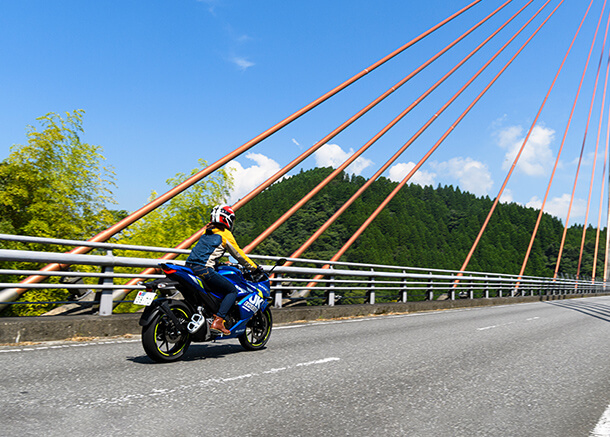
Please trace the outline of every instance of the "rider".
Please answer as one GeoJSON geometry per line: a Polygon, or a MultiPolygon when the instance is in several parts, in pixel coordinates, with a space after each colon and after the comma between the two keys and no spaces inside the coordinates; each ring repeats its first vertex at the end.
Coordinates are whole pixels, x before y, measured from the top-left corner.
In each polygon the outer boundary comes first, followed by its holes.
{"type": "Polygon", "coordinates": [[[224,325],[226,315],[236,300],[237,294],[237,289],[231,282],[215,270],[218,261],[227,251],[242,265],[251,270],[261,269],[243,251],[236,242],[232,232],[235,220],[235,214],[232,208],[226,205],[217,205],[212,209],[210,221],[205,227],[205,231],[186,260],[186,266],[202,279],[205,284],[216,291],[221,292],[224,296],[217,314],[215,315],[210,330],[227,335],[231,333],[224,325]]]}

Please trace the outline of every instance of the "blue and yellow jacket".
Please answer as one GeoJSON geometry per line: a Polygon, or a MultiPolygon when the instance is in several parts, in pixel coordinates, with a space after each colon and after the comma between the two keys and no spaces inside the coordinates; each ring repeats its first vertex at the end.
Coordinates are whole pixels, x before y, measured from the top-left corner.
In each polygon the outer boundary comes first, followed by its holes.
{"type": "Polygon", "coordinates": [[[243,251],[238,245],[233,235],[227,228],[208,225],[206,230],[188,257],[186,262],[212,268],[215,268],[218,261],[227,252],[242,265],[254,269],[258,267],[243,251]]]}

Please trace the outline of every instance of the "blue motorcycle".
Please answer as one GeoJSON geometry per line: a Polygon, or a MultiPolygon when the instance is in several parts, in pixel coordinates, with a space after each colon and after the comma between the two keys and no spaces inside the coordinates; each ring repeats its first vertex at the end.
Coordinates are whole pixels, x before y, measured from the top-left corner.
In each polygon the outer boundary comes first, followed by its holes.
{"type": "Polygon", "coordinates": [[[147,355],[156,362],[171,362],[181,359],[192,342],[202,342],[237,338],[242,346],[248,350],[258,350],[263,348],[269,340],[272,328],[272,316],[269,305],[271,300],[269,276],[265,273],[244,271],[236,265],[222,265],[218,267],[218,272],[234,284],[238,290],[236,302],[228,313],[224,325],[231,331],[230,335],[222,336],[211,331],[210,326],[213,320],[213,315],[218,311],[223,295],[207,288],[203,282],[189,268],[173,264],[159,264],[166,277],[142,284],[146,287],[146,291],[140,291],[133,303],[146,306],[139,323],[142,328],[142,344],[147,355]],[[182,293],[182,299],[173,298],[178,292],[182,293]]]}

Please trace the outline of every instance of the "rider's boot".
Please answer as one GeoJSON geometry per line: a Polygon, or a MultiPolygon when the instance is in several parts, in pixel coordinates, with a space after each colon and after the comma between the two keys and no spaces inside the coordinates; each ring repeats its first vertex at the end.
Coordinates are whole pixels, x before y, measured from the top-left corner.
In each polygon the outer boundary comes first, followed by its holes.
{"type": "Polygon", "coordinates": [[[224,319],[216,315],[214,315],[214,319],[210,328],[211,331],[216,331],[217,333],[221,333],[224,335],[230,335],[231,333],[224,325],[225,321],[224,319]]]}

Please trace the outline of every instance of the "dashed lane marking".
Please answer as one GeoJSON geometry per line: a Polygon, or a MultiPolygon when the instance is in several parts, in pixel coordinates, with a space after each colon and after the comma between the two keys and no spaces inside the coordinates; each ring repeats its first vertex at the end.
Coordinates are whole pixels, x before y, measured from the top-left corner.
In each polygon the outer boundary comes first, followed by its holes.
{"type": "Polygon", "coordinates": [[[137,400],[145,400],[153,397],[168,396],[175,392],[182,394],[190,389],[194,389],[216,385],[225,384],[247,379],[261,377],[265,375],[274,374],[294,369],[316,365],[321,365],[339,361],[341,359],[337,357],[328,357],[322,359],[299,363],[292,365],[278,368],[274,368],[258,373],[251,373],[223,378],[210,378],[191,384],[183,384],[177,387],[170,389],[160,389],[156,388],[147,393],[132,393],[121,396],[109,398],[100,398],[89,401],[83,401],[73,405],[65,405],[60,408],[71,408],[82,409],[95,408],[105,406],[121,406],[127,404],[131,404],[137,400]]]}
{"type": "MultiPolygon", "coordinates": [[[[502,323],[504,324],[493,325],[477,328],[478,331],[482,331],[492,329],[508,326],[519,322],[511,321],[513,322],[502,323]]],[[[526,321],[532,321],[540,319],[540,317],[534,317],[530,318],[524,320],[526,321]]]]}

